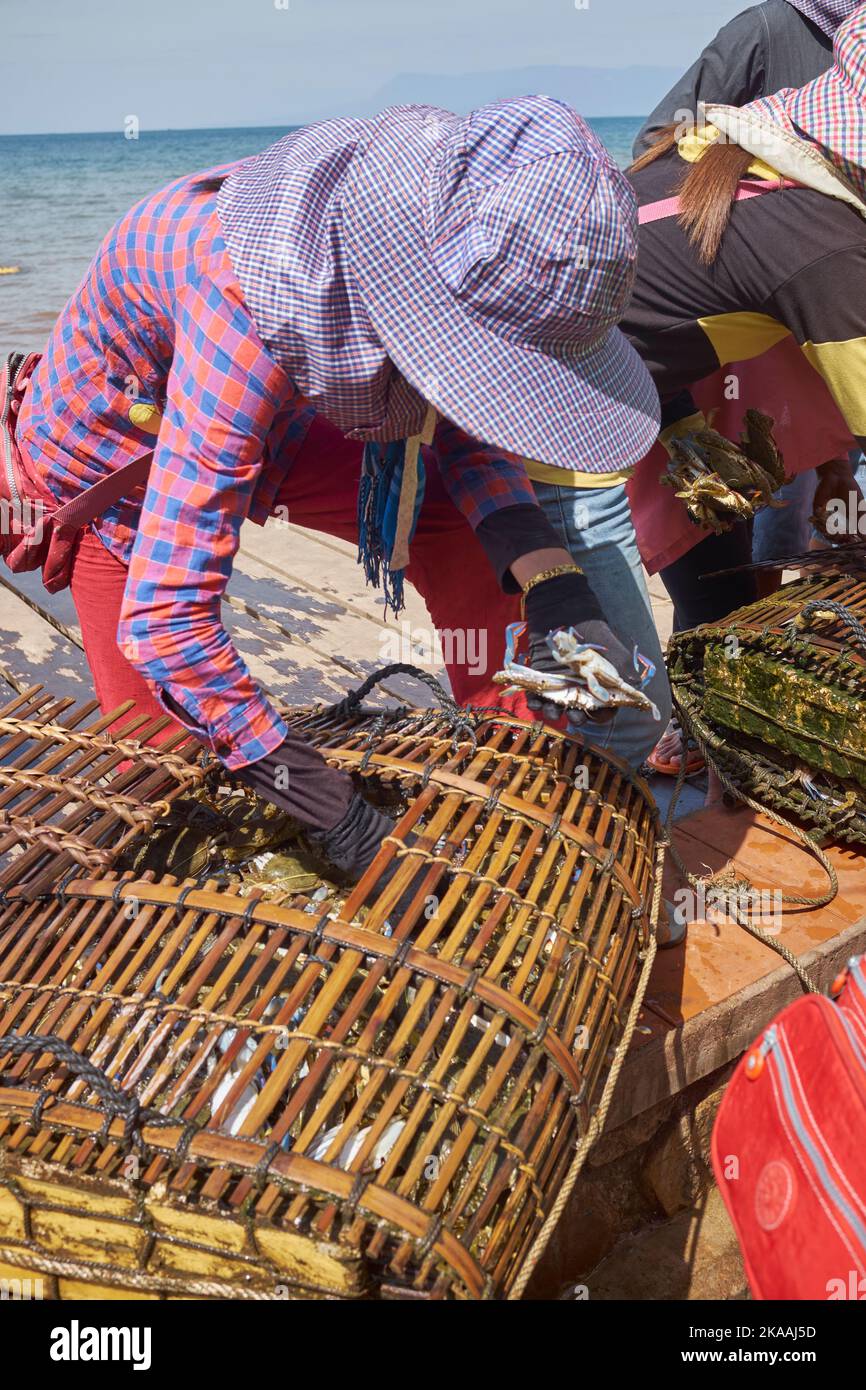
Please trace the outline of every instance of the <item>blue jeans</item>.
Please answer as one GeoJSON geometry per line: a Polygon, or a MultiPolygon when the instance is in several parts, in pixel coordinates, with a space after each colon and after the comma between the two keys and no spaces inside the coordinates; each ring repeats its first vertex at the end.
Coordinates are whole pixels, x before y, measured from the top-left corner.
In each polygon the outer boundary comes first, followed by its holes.
{"type": "Polygon", "coordinates": [[[818,479],[813,469],[798,475],[789,483],[782,486],[773,496],[788,503],[784,509],[763,508],[755,516],[752,533],[752,557],[754,561],[773,560],[805,552],[808,548],[813,529],[809,519],[813,508],[815,490],[818,479]]]}
{"type": "Polygon", "coordinates": [[[560,487],[545,483],[532,483],[541,507],[586,577],[599,602],[608,625],[630,653],[636,644],[640,653],[654,663],[657,671],[645,691],[659,709],[660,721],[655,721],[649,713],[623,706],[606,725],[588,721],[580,730],[587,742],[617,754],[634,768],[639,767],[663,733],[671,713],[671,699],[663,655],[653,617],[624,484],[593,489],[560,487]]]}

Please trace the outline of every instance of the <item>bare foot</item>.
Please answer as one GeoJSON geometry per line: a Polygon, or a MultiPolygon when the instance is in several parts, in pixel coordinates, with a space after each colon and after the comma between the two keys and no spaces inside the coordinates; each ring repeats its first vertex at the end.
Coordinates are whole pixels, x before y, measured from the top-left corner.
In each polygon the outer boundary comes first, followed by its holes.
{"type": "Polygon", "coordinates": [[[678,724],[672,720],[668,725],[664,733],[657,743],[654,752],[661,761],[668,762],[678,762],[682,755],[683,740],[681,730],[678,724]]]}
{"type": "Polygon", "coordinates": [[[679,774],[684,752],[687,759],[687,776],[699,771],[703,768],[703,759],[694,744],[688,744],[678,721],[674,718],[670,722],[647,760],[650,768],[671,775],[679,774]]]}

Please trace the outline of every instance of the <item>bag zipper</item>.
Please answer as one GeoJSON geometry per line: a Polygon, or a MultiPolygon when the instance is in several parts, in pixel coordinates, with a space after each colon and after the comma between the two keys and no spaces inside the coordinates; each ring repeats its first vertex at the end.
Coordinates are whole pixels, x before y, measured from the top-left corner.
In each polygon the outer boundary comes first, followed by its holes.
{"type": "MultiPolygon", "coordinates": [[[[839,1008],[835,1001],[826,1000],[824,996],[818,996],[831,1007],[821,1009],[821,1017],[827,1031],[828,1039],[844,1064],[848,1082],[857,1099],[862,1111],[866,1116],[866,1071],[863,1054],[853,1028],[843,1009],[839,1008]]],[[[767,1031],[768,1052],[772,1057],[779,1044],[777,1027],[774,1023],[767,1031]]]]}
{"type": "Polygon", "coordinates": [[[11,429],[9,422],[14,384],[19,370],[25,359],[25,354],[13,353],[8,358],[5,365],[6,379],[5,401],[0,422],[0,431],[3,439],[4,469],[11,501],[21,515],[21,499],[14,473],[12,454],[11,429]]]}
{"type": "MultiPolygon", "coordinates": [[[[785,1031],[772,1024],[766,1033],[767,1054],[782,1091],[779,1103],[796,1130],[791,1141],[799,1151],[800,1162],[806,1165],[824,1196],[847,1227],[850,1235],[860,1251],[859,1262],[860,1273],[866,1273],[866,1218],[863,1213],[862,1194],[852,1177],[848,1185],[856,1190],[854,1196],[833,1171],[834,1157],[821,1128],[813,1118],[812,1123],[820,1138],[809,1134],[806,1124],[809,1100],[805,1101],[806,1113],[793,1087],[793,1076],[780,1044],[780,1034],[785,1031]]],[[[827,1037],[843,1065],[844,1080],[855,1107],[859,1107],[859,1119],[866,1111],[866,1083],[864,1079],[862,1053],[852,1045],[851,1028],[841,1011],[832,1005],[820,1011],[827,1037]]]]}

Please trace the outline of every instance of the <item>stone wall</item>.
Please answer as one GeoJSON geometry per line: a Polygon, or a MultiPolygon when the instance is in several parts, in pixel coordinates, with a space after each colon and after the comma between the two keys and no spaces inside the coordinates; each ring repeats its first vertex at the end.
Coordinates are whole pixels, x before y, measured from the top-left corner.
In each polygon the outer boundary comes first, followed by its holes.
{"type": "Polygon", "coordinates": [[[567,1208],[525,1295],[530,1298],[648,1299],[727,1298],[740,1296],[746,1284],[736,1240],[713,1178],[710,1160],[711,1131],[723,1092],[734,1066],[732,1062],[603,1136],[593,1148],[567,1208]]]}

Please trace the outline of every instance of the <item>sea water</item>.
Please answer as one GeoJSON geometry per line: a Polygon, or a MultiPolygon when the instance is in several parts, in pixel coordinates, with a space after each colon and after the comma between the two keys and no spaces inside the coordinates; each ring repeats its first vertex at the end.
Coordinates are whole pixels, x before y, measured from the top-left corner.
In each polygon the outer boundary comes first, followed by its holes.
{"type": "MultiPolygon", "coordinates": [[[[0,136],[0,267],[20,266],[19,273],[0,276],[0,362],[10,350],[41,350],[56,319],[85,272],[101,240],[117,218],[147,194],[188,173],[231,162],[262,150],[286,133],[286,128],[249,128],[140,132],[138,139],[127,139],[123,132],[95,134],[0,136]]],[[[629,161],[632,142],[642,120],[636,117],[599,118],[589,122],[622,166],[629,161]]]]}

